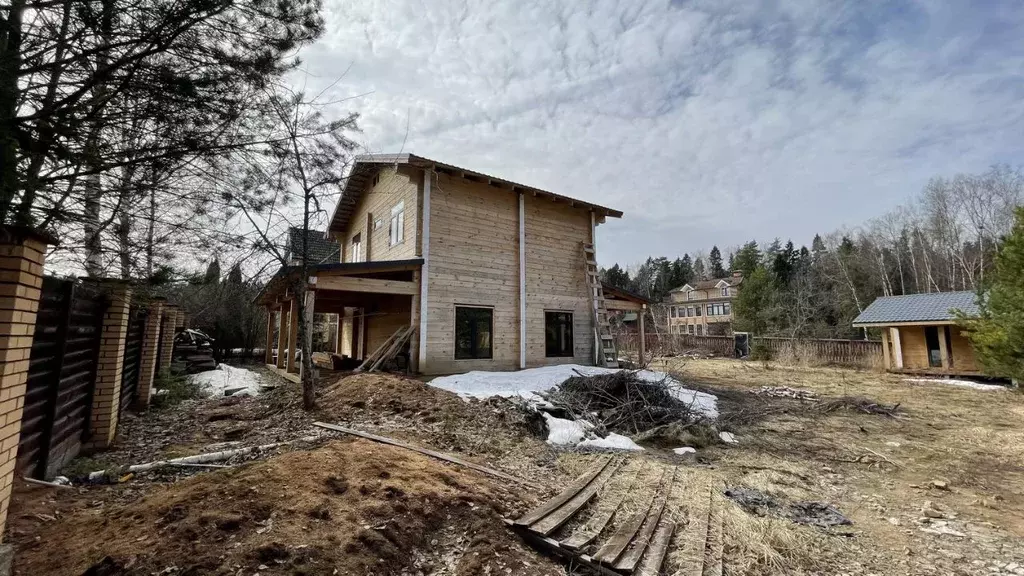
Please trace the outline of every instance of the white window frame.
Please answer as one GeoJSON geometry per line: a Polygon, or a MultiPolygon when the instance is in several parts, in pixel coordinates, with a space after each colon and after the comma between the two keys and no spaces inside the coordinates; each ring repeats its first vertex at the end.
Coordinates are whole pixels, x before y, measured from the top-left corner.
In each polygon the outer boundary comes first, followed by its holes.
{"type": "Polygon", "coordinates": [[[687,293],[687,300],[694,300],[694,290],[689,290],[687,293]]]}
{"type": "Polygon", "coordinates": [[[404,243],[404,200],[392,208],[389,229],[389,246],[394,246],[404,243]]]}
{"type": "Polygon", "coordinates": [[[721,294],[724,298],[729,296],[729,288],[726,286],[721,288],[721,294]]]}
{"type": "Polygon", "coordinates": [[[363,262],[362,243],[361,233],[358,233],[352,237],[351,247],[352,249],[351,262],[363,262]]]}

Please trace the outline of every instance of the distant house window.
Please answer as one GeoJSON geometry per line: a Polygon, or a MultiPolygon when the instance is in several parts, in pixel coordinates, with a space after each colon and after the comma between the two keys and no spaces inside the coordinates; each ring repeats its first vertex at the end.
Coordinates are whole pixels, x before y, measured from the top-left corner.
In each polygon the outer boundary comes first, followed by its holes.
{"type": "Polygon", "coordinates": [[[694,308],[693,306],[689,306],[687,309],[687,316],[690,317],[694,316],[694,308]]]}
{"type": "Polygon", "coordinates": [[[697,305],[695,309],[696,313],[695,316],[699,316],[698,317],[702,315],[702,310],[703,306],[701,305],[697,305]]]}
{"type": "Polygon", "coordinates": [[[727,287],[722,287],[721,290],[721,294],[724,298],[725,297],[729,296],[729,288],[727,287]]]}
{"type": "Polygon", "coordinates": [[[688,292],[687,290],[687,300],[691,300],[695,299],[694,291],[693,290],[689,290],[688,292]]]}
{"type": "Polygon", "coordinates": [[[692,325],[688,325],[687,330],[690,335],[694,334],[694,325],[690,324],[692,325]]]}
{"type": "Polygon", "coordinates": [[[545,311],[545,357],[570,357],[574,356],[573,335],[573,314],[569,312],[559,312],[545,311]]]}
{"type": "Polygon", "coordinates": [[[670,309],[670,317],[672,318],[676,318],[677,316],[677,310],[675,306],[671,306],[670,309]]]}
{"type": "Polygon", "coordinates": [[[696,325],[696,335],[703,335],[703,325],[696,325]]]}
{"type": "Polygon", "coordinates": [[[404,202],[400,202],[391,210],[391,216],[389,238],[389,245],[396,245],[404,242],[404,202]]]}
{"type": "Polygon", "coordinates": [[[352,238],[351,253],[350,262],[359,262],[363,261],[362,257],[361,234],[357,234],[352,238]]]}
{"type": "Polygon", "coordinates": [[[682,306],[680,307],[679,308],[679,317],[686,317],[686,307],[682,306]]]}
{"type": "Polygon", "coordinates": [[[493,312],[491,308],[455,306],[455,359],[492,359],[492,344],[493,312]]]}
{"type": "Polygon", "coordinates": [[[730,304],[726,302],[723,306],[723,314],[728,316],[731,312],[730,308],[731,308],[730,304]]]}

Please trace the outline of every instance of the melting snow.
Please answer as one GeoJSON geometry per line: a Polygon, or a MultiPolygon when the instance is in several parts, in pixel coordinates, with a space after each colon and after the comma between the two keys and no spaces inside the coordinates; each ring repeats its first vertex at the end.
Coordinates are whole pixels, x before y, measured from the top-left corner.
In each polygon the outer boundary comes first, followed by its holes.
{"type": "MultiPolygon", "coordinates": [[[[503,372],[473,371],[461,374],[436,378],[430,381],[429,385],[456,393],[465,398],[483,398],[498,396],[508,397],[519,396],[529,400],[542,401],[537,392],[546,392],[579,373],[587,376],[612,373],[620,370],[616,369],[570,364],[503,372]]],[[[664,373],[647,370],[637,371],[637,376],[646,381],[666,383],[673,386],[672,390],[676,397],[707,417],[714,418],[718,417],[717,398],[713,395],[682,388],[681,384],[664,373]]]]}
{"type": "Polygon", "coordinates": [[[609,433],[606,438],[597,438],[585,440],[577,445],[580,447],[584,447],[631,451],[640,451],[645,450],[628,437],[614,433],[609,433]]]}
{"type": "Polygon", "coordinates": [[[588,437],[593,435],[592,431],[593,425],[587,421],[562,419],[543,413],[549,429],[547,443],[558,446],[571,446],[605,449],[638,451],[644,449],[628,437],[611,432],[606,438],[588,437]]]}
{"type": "Polygon", "coordinates": [[[247,369],[230,366],[226,364],[219,364],[217,369],[199,373],[189,376],[192,382],[199,385],[204,394],[211,397],[223,396],[225,391],[238,390],[231,395],[239,396],[259,394],[260,385],[260,375],[256,372],[247,369]]]}
{"type": "Polygon", "coordinates": [[[969,380],[950,379],[942,378],[910,378],[906,381],[918,383],[941,384],[964,387],[973,388],[979,390],[989,391],[1008,390],[1005,386],[981,383],[969,380]]]}

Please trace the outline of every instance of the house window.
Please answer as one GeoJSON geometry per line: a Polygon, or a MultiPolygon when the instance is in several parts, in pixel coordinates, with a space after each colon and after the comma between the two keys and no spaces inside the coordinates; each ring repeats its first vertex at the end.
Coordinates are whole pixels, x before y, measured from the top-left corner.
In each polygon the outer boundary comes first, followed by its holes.
{"type": "Polygon", "coordinates": [[[728,297],[729,295],[729,288],[727,287],[722,287],[721,290],[721,295],[724,297],[728,297]]]}
{"type": "Polygon", "coordinates": [[[695,298],[693,289],[687,292],[687,300],[692,300],[695,298]]]}
{"type": "Polygon", "coordinates": [[[694,334],[694,324],[693,326],[692,324],[687,326],[687,330],[690,335],[694,334]]]}
{"type": "Polygon", "coordinates": [[[686,307],[684,307],[680,306],[678,311],[679,315],[679,317],[686,317],[686,307]]]}
{"type": "Polygon", "coordinates": [[[363,261],[362,257],[361,234],[357,234],[352,237],[351,248],[351,255],[350,262],[359,262],[363,261]]]}
{"type": "Polygon", "coordinates": [[[695,309],[696,313],[695,315],[699,317],[700,316],[702,315],[702,310],[703,306],[701,305],[697,305],[695,309]]]}
{"type": "Polygon", "coordinates": [[[694,308],[693,306],[689,306],[687,309],[687,316],[690,317],[694,316],[694,308]]]}
{"type": "Polygon", "coordinates": [[[671,306],[673,307],[670,307],[670,317],[675,318],[677,317],[677,310],[675,306],[671,306]]]}
{"type": "Polygon", "coordinates": [[[699,335],[703,335],[703,325],[698,325],[700,324],[696,325],[696,335],[701,336],[699,335]]]}
{"type": "Polygon", "coordinates": [[[724,305],[723,303],[723,314],[728,316],[731,312],[731,307],[729,303],[725,303],[724,305]]]}
{"type": "Polygon", "coordinates": [[[455,311],[455,359],[492,359],[492,343],[493,309],[489,308],[456,306],[455,311]]]}
{"type": "Polygon", "coordinates": [[[570,357],[574,356],[573,335],[573,314],[569,312],[545,311],[545,351],[546,357],[570,357]]]}
{"type": "Polygon", "coordinates": [[[399,202],[396,206],[392,208],[391,214],[389,238],[389,245],[393,246],[404,242],[404,202],[399,202]]]}

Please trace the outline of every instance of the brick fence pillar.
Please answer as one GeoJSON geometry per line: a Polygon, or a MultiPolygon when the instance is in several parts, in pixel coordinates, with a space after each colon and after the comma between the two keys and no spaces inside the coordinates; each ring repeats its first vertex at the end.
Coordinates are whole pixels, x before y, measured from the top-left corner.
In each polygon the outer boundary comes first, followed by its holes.
{"type": "Polygon", "coordinates": [[[0,446],[0,539],[3,533],[9,506],[19,441],[31,350],[42,284],[43,265],[47,245],[56,243],[52,238],[25,228],[0,226],[0,446]]]}
{"type": "Polygon", "coordinates": [[[164,308],[164,320],[159,351],[160,357],[160,373],[170,373],[173,354],[173,342],[178,312],[177,306],[167,304],[164,308]]]}
{"type": "Polygon", "coordinates": [[[83,448],[90,450],[106,449],[114,442],[120,407],[122,373],[128,328],[131,288],[126,282],[119,280],[85,280],[97,284],[110,301],[103,320],[99,358],[97,364],[90,425],[91,439],[83,448]]]}
{"type": "Polygon", "coordinates": [[[142,410],[148,409],[150,403],[156,371],[157,358],[159,354],[160,336],[160,329],[165,303],[163,298],[155,298],[149,303],[143,338],[139,371],[139,377],[136,401],[136,408],[142,410]]]}

